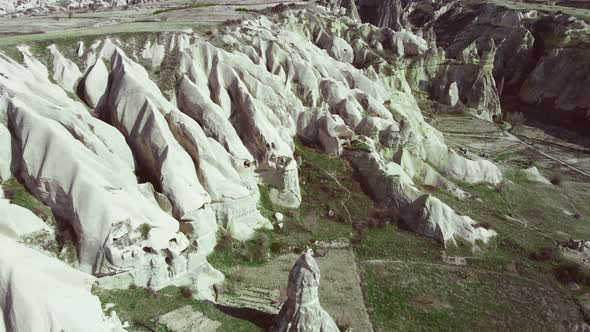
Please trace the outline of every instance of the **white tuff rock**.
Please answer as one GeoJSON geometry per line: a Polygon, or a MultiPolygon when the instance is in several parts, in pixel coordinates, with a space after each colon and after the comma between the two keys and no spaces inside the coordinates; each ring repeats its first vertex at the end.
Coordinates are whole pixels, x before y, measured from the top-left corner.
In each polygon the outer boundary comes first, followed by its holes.
{"type": "Polygon", "coordinates": [[[337,332],[339,330],[336,324],[329,314],[322,308],[319,301],[320,269],[312,256],[312,252],[308,250],[297,260],[289,275],[288,290],[288,299],[283,305],[277,317],[276,326],[276,332],[337,332]]]}

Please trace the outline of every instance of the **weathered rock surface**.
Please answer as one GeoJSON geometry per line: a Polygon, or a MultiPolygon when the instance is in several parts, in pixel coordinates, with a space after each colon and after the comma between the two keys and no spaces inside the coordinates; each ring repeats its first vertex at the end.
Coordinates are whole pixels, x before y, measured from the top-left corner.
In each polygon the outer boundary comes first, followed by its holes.
{"type": "Polygon", "coordinates": [[[321,306],[319,300],[320,272],[319,268],[312,256],[312,251],[307,251],[299,258],[293,267],[289,275],[288,290],[287,288],[288,299],[283,305],[277,317],[276,326],[276,331],[303,332],[335,332],[339,331],[337,325],[327,312],[321,306]]]}
{"type": "MultiPolygon", "coordinates": [[[[8,93],[2,96],[4,108],[18,153],[17,167],[19,177],[33,194],[51,208],[57,217],[68,222],[76,233],[79,249],[79,269],[98,275],[133,275],[114,286],[125,287],[132,283],[158,288],[165,286],[174,278],[190,272],[185,252],[189,244],[184,234],[180,233],[178,222],[168,215],[141,193],[136,181],[134,159],[122,135],[110,126],[90,115],[82,105],[69,99],[63,90],[24,66],[5,58],[0,58],[0,84],[8,93]],[[166,240],[157,245],[151,240],[154,235],[166,240]]],[[[193,270],[208,265],[204,257],[210,250],[203,246],[204,250],[197,260],[191,262],[193,270]]],[[[204,297],[211,296],[211,289],[203,293],[204,297]]],[[[211,222],[216,225],[214,217],[210,217],[211,222]]],[[[218,275],[216,282],[223,280],[218,275]]],[[[214,233],[211,242],[215,243],[214,233]]]]}
{"type": "Polygon", "coordinates": [[[536,182],[544,184],[551,184],[551,182],[541,174],[535,166],[532,166],[532,167],[522,170],[527,180],[532,182],[536,182]]]}
{"type": "Polygon", "coordinates": [[[50,45],[48,48],[53,56],[53,75],[52,77],[55,82],[68,92],[74,92],[75,85],[77,81],[82,75],[82,74],[76,64],[71,60],[64,57],[57,48],[56,45],[50,45]]]}
{"type": "MultiPolygon", "coordinates": [[[[319,7],[281,12],[273,22],[262,16],[223,29],[224,38],[207,40],[187,32],[163,34],[144,48],[143,57],[151,61],[147,68],[140,66],[136,46],[110,37],[87,46],[85,75],[77,74],[66,58],[54,48],[48,50],[62,70],[51,70],[52,75],[60,72],[58,85],[49,80],[49,70],[25,47],[20,47],[23,58],[22,64],[0,54],[0,117],[10,130],[0,130],[0,152],[11,161],[0,160],[1,177],[16,175],[33,195],[52,209],[56,217],[74,230],[80,270],[99,276],[98,285],[107,288],[125,288],[132,284],[158,289],[170,285],[192,285],[198,298],[214,299],[213,285],[223,282],[223,275],[205,260],[215,247],[217,231],[221,228],[238,240],[249,240],[257,229],[272,229],[271,223],[258,211],[259,185],[268,186],[270,201],[282,207],[298,208],[302,200],[295,154],[295,136],[332,154],[350,159],[377,202],[395,208],[411,229],[447,244],[459,239],[485,242],[496,233],[480,227],[469,217],[461,216],[437,199],[419,192],[413,180],[438,187],[463,200],[469,197],[452,180],[496,184],[503,180],[499,169],[487,160],[463,158],[445,144],[443,135],[425,122],[411,88],[426,78],[436,78],[429,91],[439,90],[448,103],[467,103],[481,108],[483,116],[492,117],[494,83],[489,54],[474,54],[486,64],[475,63],[471,53],[446,75],[438,70],[456,61],[431,50],[433,38],[406,30],[381,29],[319,7]],[[394,50],[403,65],[437,63],[437,69],[400,70],[386,61],[394,50]],[[167,67],[177,65],[176,72],[164,82],[152,80],[151,72],[165,58],[167,67]],[[70,89],[80,94],[92,111],[68,96],[70,89]]],[[[313,264],[303,258],[309,272],[297,272],[301,280],[316,280],[313,264]]],[[[319,309],[309,308],[331,330],[334,326],[319,309]]],[[[289,320],[296,311],[307,313],[306,305],[295,301],[289,320]]]]}
{"type": "Polygon", "coordinates": [[[119,332],[124,331],[116,315],[105,317],[102,311],[99,299],[91,294],[91,286],[95,278],[74,269],[54,258],[47,257],[41,253],[26,247],[0,234],[0,267],[0,308],[3,312],[0,316],[0,329],[4,331],[74,331],[119,332]]]}
{"type": "Polygon", "coordinates": [[[0,124],[0,182],[8,180],[12,175],[11,171],[12,159],[12,139],[10,133],[6,127],[2,124],[0,124]]]}
{"type": "Polygon", "coordinates": [[[0,198],[0,234],[13,239],[17,239],[23,236],[45,231],[49,233],[50,229],[44,221],[37,217],[34,213],[27,209],[10,203],[8,200],[0,198]]]}

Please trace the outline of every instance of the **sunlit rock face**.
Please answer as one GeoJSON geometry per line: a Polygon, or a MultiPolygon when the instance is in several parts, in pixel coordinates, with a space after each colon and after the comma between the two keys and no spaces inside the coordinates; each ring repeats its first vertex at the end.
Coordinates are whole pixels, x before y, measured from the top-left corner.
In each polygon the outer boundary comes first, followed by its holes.
{"type": "MultiPolygon", "coordinates": [[[[98,284],[107,288],[124,288],[134,284],[159,289],[169,285],[192,285],[200,298],[213,299],[213,286],[224,279],[205,259],[214,249],[219,230],[239,240],[249,240],[257,229],[272,229],[271,223],[259,212],[260,186],[264,187],[274,205],[296,209],[304,199],[313,199],[313,193],[301,194],[295,140],[315,145],[328,154],[350,160],[377,203],[394,208],[412,230],[448,245],[458,239],[485,242],[496,233],[482,228],[468,216],[460,216],[436,198],[422,194],[413,181],[435,185],[463,200],[468,195],[451,181],[498,184],[503,178],[497,167],[483,159],[471,160],[459,155],[446,145],[442,135],[424,121],[410,87],[413,75],[383,60],[395,51],[401,62],[438,56],[430,47],[431,41],[406,30],[395,31],[362,24],[337,9],[318,8],[286,11],[271,20],[261,17],[226,27],[219,33],[224,38],[210,38],[187,32],[168,33],[141,46],[111,38],[98,39],[84,48],[85,65],[66,58],[54,44],[45,51],[50,63],[45,64],[25,46],[20,47],[22,62],[0,54],[0,153],[11,158],[9,162],[0,161],[0,176],[4,179],[14,176],[38,199],[51,208],[57,219],[73,231],[79,270],[98,276],[98,284]],[[164,79],[156,74],[158,65],[172,70],[164,79]]],[[[465,100],[466,65],[446,75],[428,72],[419,77],[435,77],[448,100],[465,100]]],[[[475,73],[485,71],[482,84],[494,84],[485,77],[493,72],[485,65],[473,63],[475,73]]],[[[476,104],[493,104],[493,98],[476,94],[473,99],[476,104]]],[[[7,225],[13,236],[30,232],[7,225]]],[[[80,51],[79,42],[71,47],[80,51]]]]}
{"type": "Polygon", "coordinates": [[[114,312],[108,317],[103,314],[99,298],[91,294],[91,285],[95,278],[89,275],[74,269],[55,258],[48,257],[39,252],[0,234],[0,248],[4,254],[0,256],[0,283],[2,287],[0,294],[0,301],[2,309],[0,316],[0,328],[4,331],[73,331],[120,332],[125,331],[121,323],[114,312]]]}

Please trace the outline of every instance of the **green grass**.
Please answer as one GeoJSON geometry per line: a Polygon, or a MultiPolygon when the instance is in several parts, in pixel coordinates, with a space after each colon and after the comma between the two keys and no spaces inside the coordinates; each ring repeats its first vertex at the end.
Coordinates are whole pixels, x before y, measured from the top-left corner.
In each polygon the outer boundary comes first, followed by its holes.
{"type": "MultiPolygon", "coordinates": [[[[192,305],[196,310],[201,312],[209,318],[220,322],[222,325],[217,331],[229,331],[233,332],[238,331],[261,331],[258,327],[247,321],[241,320],[225,314],[218,310],[213,304],[195,300],[191,298],[183,296],[179,287],[170,286],[155,293],[143,288],[133,288],[122,290],[96,290],[95,293],[100,299],[102,303],[114,303],[116,306],[112,309],[115,310],[122,321],[128,321],[135,326],[147,326],[151,329],[141,329],[144,331],[149,331],[154,329],[157,318],[161,315],[187,305],[192,305]]],[[[158,326],[158,331],[166,331],[162,326],[158,326]]]]}
{"type": "Polygon", "coordinates": [[[444,266],[431,266],[424,264],[391,264],[384,266],[366,266],[363,270],[364,291],[367,304],[370,309],[376,331],[453,331],[554,330],[562,318],[567,317],[573,320],[579,319],[579,313],[575,304],[569,302],[566,290],[551,283],[542,284],[505,273],[497,273],[444,266]]]}
{"type": "Polygon", "coordinates": [[[153,12],[153,15],[157,15],[168,12],[186,9],[199,8],[217,6],[217,4],[213,3],[204,3],[200,4],[191,4],[186,6],[178,7],[174,7],[165,9],[157,10],[153,12]]]}
{"type": "Polygon", "coordinates": [[[9,200],[11,204],[17,205],[30,210],[46,222],[50,223],[54,223],[54,217],[50,208],[45,205],[31,194],[27,190],[16,178],[10,178],[10,179],[2,183],[2,190],[4,191],[5,197],[9,200]]]}
{"type": "Polygon", "coordinates": [[[235,11],[240,12],[252,13],[256,13],[260,11],[253,9],[252,9],[241,7],[240,8],[236,8],[235,11]]]}
{"type": "Polygon", "coordinates": [[[430,192],[448,204],[460,214],[469,216],[478,222],[488,224],[499,236],[473,253],[468,246],[442,248],[435,242],[394,225],[366,230],[361,242],[354,246],[362,277],[366,303],[376,331],[464,331],[531,330],[556,329],[562,317],[571,317],[571,321],[582,321],[577,307],[571,299],[571,292],[556,280],[555,271],[563,263],[558,257],[548,261],[536,261],[530,258],[532,253],[546,247],[552,247],[555,240],[590,237],[590,228],[587,223],[567,216],[562,212],[563,207],[587,215],[588,186],[579,183],[565,186],[544,185],[528,181],[522,172],[510,169],[505,171],[506,183],[497,187],[479,184],[456,183],[479,199],[460,200],[440,190],[421,188],[426,192],[430,192]],[[467,267],[458,267],[445,264],[440,256],[443,250],[449,255],[467,256],[467,267]],[[506,220],[504,214],[527,221],[527,226],[506,220]],[[367,260],[383,260],[383,265],[368,264],[367,260]]]}
{"type": "Polygon", "coordinates": [[[331,157],[311,147],[305,146],[297,140],[296,145],[295,157],[300,161],[299,170],[300,185],[303,201],[298,210],[280,209],[273,205],[268,196],[268,192],[265,188],[261,188],[261,194],[260,207],[263,214],[272,216],[276,210],[284,214],[284,228],[276,232],[274,240],[285,246],[301,249],[308,247],[314,247],[317,241],[345,240],[351,240],[355,234],[352,224],[356,222],[367,220],[374,208],[374,204],[364,193],[350,164],[342,158],[331,157]],[[334,216],[329,218],[328,212],[333,210],[334,216]]]}
{"type": "Polygon", "coordinates": [[[432,310],[421,308],[411,304],[412,299],[416,296],[418,292],[410,288],[396,287],[388,283],[375,272],[367,272],[364,279],[366,283],[365,292],[366,300],[371,307],[373,319],[376,324],[375,328],[379,331],[410,330],[435,331],[442,330],[444,325],[448,325],[450,318],[449,309],[438,309],[432,310]]]}
{"type": "Polygon", "coordinates": [[[389,225],[382,228],[372,228],[367,230],[363,239],[355,248],[355,252],[358,258],[364,260],[372,259],[405,260],[436,261],[441,257],[442,248],[439,243],[432,239],[426,238],[411,231],[401,229],[396,225],[389,225]]]}
{"type": "Polygon", "coordinates": [[[221,232],[218,236],[218,243],[213,253],[208,256],[208,261],[217,269],[226,274],[235,266],[257,266],[264,265],[272,254],[271,246],[275,239],[274,232],[266,230],[258,230],[251,240],[241,242],[233,239],[228,235],[221,232]]]}

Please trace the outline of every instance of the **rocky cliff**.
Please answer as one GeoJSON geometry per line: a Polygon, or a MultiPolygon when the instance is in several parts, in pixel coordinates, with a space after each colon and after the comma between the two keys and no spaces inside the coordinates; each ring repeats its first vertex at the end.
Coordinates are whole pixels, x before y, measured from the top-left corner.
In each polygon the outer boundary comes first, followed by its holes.
{"type": "MultiPolygon", "coordinates": [[[[584,20],[558,12],[552,13],[533,10],[528,11],[512,9],[496,4],[467,4],[460,1],[418,1],[408,5],[401,1],[392,1],[378,5],[367,1],[366,5],[377,10],[378,16],[394,17],[393,22],[383,25],[394,30],[409,29],[426,40],[430,46],[430,50],[412,59],[399,59],[399,66],[405,68],[408,81],[413,89],[423,91],[445,103],[455,106],[454,99],[465,105],[481,118],[501,120],[500,98],[504,95],[516,96],[523,102],[541,110],[539,115],[555,120],[566,119],[588,120],[590,105],[587,94],[583,91],[590,73],[587,59],[589,59],[590,28],[584,20]]],[[[375,17],[368,12],[361,11],[363,21],[374,23],[375,17]]]]}

